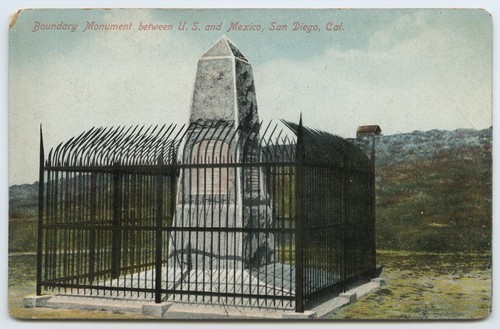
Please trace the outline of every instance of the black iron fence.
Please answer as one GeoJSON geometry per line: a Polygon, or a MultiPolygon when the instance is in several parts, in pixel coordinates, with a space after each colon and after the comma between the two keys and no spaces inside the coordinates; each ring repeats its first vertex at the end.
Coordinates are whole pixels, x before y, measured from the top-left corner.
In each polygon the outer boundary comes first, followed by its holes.
{"type": "Polygon", "coordinates": [[[319,294],[342,292],[351,282],[375,276],[374,177],[373,162],[358,149],[341,138],[284,121],[287,128],[279,129],[277,125],[256,124],[236,128],[232,122],[199,122],[184,127],[125,127],[92,129],[56,147],[45,157],[41,140],[38,245],[37,295],[46,290],[85,295],[113,297],[212,303],[288,309],[302,312],[319,294]],[[289,128],[293,133],[291,138],[286,132],[289,128]]]}

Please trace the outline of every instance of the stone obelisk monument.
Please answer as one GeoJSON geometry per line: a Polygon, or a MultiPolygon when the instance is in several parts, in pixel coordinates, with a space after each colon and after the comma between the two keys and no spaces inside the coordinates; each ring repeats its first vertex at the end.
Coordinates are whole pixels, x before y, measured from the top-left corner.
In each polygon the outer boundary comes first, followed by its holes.
{"type": "Polygon", "coordinates": [[[187,228],[172,234],[170,246],[169,263],[184,270],[237,269],[258,268],[274,261],[274,236],[270,234],[247,232],[244,228],[272,227],[271,203],[263,182],[264,175],[261,169],[230,165],[242,161],[241,155],[246,152],[248,160],[248,143],[258,147],[259,133],[251,129],[259,122],[252,69],[246,58],[229,39],[223,36],[199,59],[190,112],[190,125],[183,142],[181,159],[182,163],[191,165],[180,170],[174,227],[187,228]],[[219,167],[201,166],[205,164],[212,164],[222,163],[227,165],[219,167]],[[245,151],[241,150],[243,138],[246,142],[245,151]]]}

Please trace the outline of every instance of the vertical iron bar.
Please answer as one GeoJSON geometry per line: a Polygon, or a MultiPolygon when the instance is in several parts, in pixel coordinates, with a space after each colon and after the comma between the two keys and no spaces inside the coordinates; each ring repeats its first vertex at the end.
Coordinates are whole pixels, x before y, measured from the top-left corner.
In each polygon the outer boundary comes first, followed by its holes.
{"type": "MultiPolygon", "coordinates": [[[[141,225],[150,225],[147,217],[148,215],[147,211],[146,198],[147,194],[149,190],[147,183],[147,176],[141,175],[139,179],[140,192],[139,199],[140,208],[140,213],[141,225]]],[[[147,264],[147,250],[148,246],[147,242],[148,240],[146,237],[148,233],[146,230],[141,230],[139,234],[139,241],[138,264],[147,264]]],[[[144,281],[147,282],[148,276],[148,272],[146,269],[149,267],[145,267],[145,274],[144,281]]]]}
{"type": "MultiPolygon", "coordinates": [[[[127,275],[129,271],[127,268],[128,266],[128,262],[129,232],[131,232],[127,229],[122,231],[121,236],[121,245],[120,252],[121,268],[125,270],[121,271],[123,278],[123,288],[126,288],[127,284],[127,275]]],[[[129,193],[127,180],[128,176],[127,172],[124,172],[122,176],[122,198],[121,202],[122,206],[121,217],[121,226],[126,227],[129,225],[128,220],[128,216],[127,212],[128,208],[128,197],[129,193]]],[[[123,296],[126,296],[127,292],[123,290],[123,296]]]]}
{"type": "MultiPolygon", "coordinates": [[[[70,257],[70,274],[72,277],[71,283],[73,284],[75,281],[75,262],[78,262],[79,266],[81,263],[80,256],[80,252],[78,251],[83,249],[81,245],[77,246],[77,238],[81,230],[73,227],[73,237],[70,233],[70,242],[71,246],[70,257]]],[[[70,189],[70,193],[72,193],[72,199],[70,211],[70,216],[74,217],[72,219],[73,225],[79,220],[77,212],[78,210],[77,200],[79,195],[78,191],[79,185],[77,173],[72,173],[71,176],[72,178],[73,190],[70,189]]],[[[79,283],[79,278],[77,278],[77,283],[79,283]]],[[[77,291],[79,293],[79,287],[77,291]]],[[[77,269],[78,272],[78,266],[77,269]]]]}
{"type": "Polygon", "coordinates": [[[347,265],[346,258],[346,217],[346,201],[347,185],[346,170],[345,166],[341,169],[342,175],[342,180],[341,203],[341,220],[342,224],[341,225],[342,229],[341,248],[342,250],[341,255],[342,259],[342,263],[341,268],[342,266],[341,280],[342,292],[346,293],[346,263],[347,265]]]}
{"type": "MultiPolygon", "coordinates": [[[[105,278],[107,277],[108,265],[108,244],[106,235],[108,234],[108,225],[106,205],[109,197],[104,191],[104,186],[109,186],[108,180],[110,175],[106,174],[101,174],[97,176],[97,182],[96,186],[98,190],[98,195],[97,193],[96,199],[98,203],[99,221],[98,223],[102,225],[99,230],[98,241],[96,248],[96,252],[98,252],[98,257],[96,258],[100,260],[97,264],[98,270],[99,273],[103,272],[102,277],[105,278]]],[[[97,290],[98,295],[100,290],[97,290]]]]}
{"type": "MultiPolygon", "coordinates": [[[[226,181],[227,201],[227,205],[225,208],[225,227],[228,227],[229,211],[229,206],[233,193],[230,188],[230,180],[232,179],[232,175],[233,171],[228,166],[226,169],[226,173],[227,177],[226,181]]],[[[219,240],[224,239],[223,246],[225,246],[225,251],[224,255],[229,255],[229,237],[232,233],[228,232],[219,236],[223,236],[219,240]]],[[[227,293],[228,289],[229,281],[228,277],[229,259],[223,262],[226,270],[225,273],[225,290],[227,293]]],[[[230,162],[230,155],[229,151],[227,153],[226,162],[230,162]]],[[[227,304],[228,300],[228,296],[226,296],[225,301],[227,304]]],[[[219,256],[219,264],[221,258],[219,256]]],[[[236,195],[236,192],[233,194],[236,195]]]]}
{"type": "MultiPolygon", "coordinates": [[[[236,154],[233,156],[235,157],[231,156],[232,169],[233,167],[235,177],[234,182],[234,209],[233,214],[234,218],[237,218],[238,204],[239,197],[237,192],[240,184],[238,177],[239,177],[239,172],[237,164],[236,166],[237,161],[236,154]]],[[[232,247],[233,251],[233,255],[237,255],[237,240],[238,234],[235,230],[232,234],[233,234],[233,245],[232,247]]],[[[237,281],[237,277],[236,273],[233,277],[233,285],[235,288],[236,293],[237,281]]],[[[233,257],[233,268],[236,268],[236,257],[233,257]]],[[[233,299],[233,303],[237,303],[236,302],[237,295],[235,294],[233,299]]],[[[228,244],[229,242],[231,240],[228,240],[228,244]]]]}
{"type": "MultiPolygon", "coordinates": [[[[177,173],[178,169],[177,167],[173,167],[174,172],[170,177],[170,189],[169,193],[170,201],[169,218],[167,223],[168,229],[165,233],[166,234],[165,249],[165,255],[169,256],[170,252],[169,248],[170,246],[170,239],[173,234],[172,226],[174,226],[174,220],[177,198],[177,191],[178,177],[177,173]]],[[[169,263],[173,259],[173,264],[168,263],[166,277],[168,282],[169,275],[168,270],[170,268],[175,268],[176,264],[175,263],[175,257],[168,259],[169,263]]],[[[175,270],[172,270],[173,279],[175,283],[175,270]]],[[[172,160],[174,165],[176,165],[175,155],[172,160]]],[[[168,283],[166,283],[166,287],[168,290],[168,283]]]]}
{"type": "MultiPolygon", "coordinates": [[[[78,174],[79,184],[79,203],[78,207],[80,207],[79,214],[80,212],[80,222],[83,224],[88,224],[89,207],[88,206],[89,202],[88,201],[89,196],[88,185],[88,175],[81,172],[78,174]]],[[[90,235],[89,234],[89,230],[85,229],[81,229],[80,242],[83,246],[83,249],[77,246],[77,250],[80,256],[80,263],[77,264],[77,272],[80,274],[86,274],[89,272],[88,263],[88,255],[89,245],[87,239],[90,235]]],[[[82,283],[87,284],[87,278],[82,277],[77,280],[78,285],[82,283]]],[[[86,293],[86,289],[84,287],[84,293],[86,293]]]]}
{"type": "MultiPolygon", "coordinates": [[[[44,244],[44,252],[45,250],[43,273],[44,271],[43,280],[47,281],[49,274],[49,260],[50,252],[51,234],[46,234],[44,244]]],[[[47,194],[45,199],[46,222],[49,222],[51,217],[51,202],[50,204],[51,196],[51,172],[49,169],[47,172],[47,194]]],[[[43,227],[39,224],[38,226],[39,232],[44,232],[39,230],[43,227]]],[[[42,235],[38,235],[39,239],[42,235]]],[[[47,287],[44,288],[47,290],[47,287]]]]}
{"type": "MultiPolygon", "coordinates": [[[[62,224],[71,224],[70,211],[71,202],[70,187],[71,178],[70,174],[71,173],[67,171],[63,173],[62,181],[63,185],[63,199],[62,206],[65,208],[62,212],[62,224]]],[[[63,234],[62,246],[62,254],[63,276],[65,285],[70,282],[66,280],[69,276],[69,264],[68,260],[70,256],[70,240],[71,228],[66,228],[61,230],[63,234]]],[[[66,292],[66,287],[64,287],[64,292],[66,292]]]]}
{"type": "Polygon", "coordinates": [[[155,303],[161,303],[161,294],[162,272],[162,229],[163,207],[163,178],[162,165],[163,157],[161,154],[158,159],[158,171],[156,179],[156,219],[155,242],[156,242],[155,249],[155,303]]]}
{"type": "MultiPolygon", "coordinates": [[[[53,264],[55,276],[53,277],[59,279],[61,276],[61,257],[62,253],[60,249],[61,245],[61,236],[59,228],[55,228],[55,240],[53,252],[54,252],[54,264],[53,264]]],[[[63,193],[61,184],[59,180],[59,172],[56,172],[56,194],[57,202],[55,206],[56,210],[56,216],[55,223],[59,224],[63,224],[62,218],[63,200],[63,193]],[[59,194],[59,190],[62,192],[59,194]]],[[[58,292],[60,291],[60,286],[57,286],[58,292]]],[[[62,181],[63,173],[60,173],[62,181]]]]}
{"type": "Polygon", "coordinates": [[[296,164],[297,170],[295,179],[296,183],[295,198],[296,198],[295,235],[296,235],[295,240],[296,245],[295,254],[295,278],[296,282],[295,311],[302,313],[304,312],[303,283],[304,276],[303,267],[303,229],[304,211],[303,207],[304,195],[304,149],[303,132],[302,117],[301,115],[297,135],[297,155],[296,164]]]}
{"type": "MultiPolygon", "coordinates": [[[[295,187],[291,187],[295,184],[295,176],[292,176],[297,173],[293,168],[280,166],[279,169],[279,190],[281,190],[281,201],[280,218],[282,218],[281,223],[282,227],[288,224],[289,228],[292,228],[292,220],[294,223],[293,229],[297,228],[296,227],[295,219],[296,213],[289,210],[287,214],[287,203],[289,204],[293,203],[294,208],[296,204],[295,195],[295,187]]],[[[288,260],[289,264],[292,265],[296,258],[296,238],[295,233],[290,233],[285,235],[284,240],[282,256],[284,260],[288,260]],[[288,236],[288,242],[286,241],[288,236]]],[[[290,282],[293,282],[293,276],[296,273],[290,268],[289,275],[290,282]]],[[[281,272],[284,273],[285,269],[284,263],[282,263],[281,272]]],[[[281,289],[285,289],[284,280],[282,280],[281,289]]]]}
{"type": "MultiPolygon", "coordinates": [[[[59,229],[55,228],[51,230],[53,234],[50,234],[51,238],[50,251],[50,264],[49,269],[51,273],[50,275],[50,279],[56,279],[57,271],[57,233],[59,229]]],[[[58,209],[57,205],[59,204],[58,191],[58,180],[59,172],[54,170],[52,182],[53,190],[51,193],[52,199],[52,209],[51,224],[57,224],[58,216],[58,209]]],[[[56,288],[51,289],[54,291],[56,288]]]]}
{"type": "Polygon", "coordinates": [[[44,150],[42,128],[40,124],[40,140],[39,175],[39,189],[38,212],[38,224],[37,231],[38,229],[37,250],[37,262],[36,291],[36,295],[41,295],[41,289],[42,267],[42,247],[43,225],[43,213],[44,209],[43,205],[44,199],[44,150]]]}
{"type": "MultiPolygon", "coordinates": [[[[146,232],[146,252],[145,261],[150,264],[154,259],[156,255],[153,250],[157,244],[151,242],[154,241],[156,228],[155,229],[156,217],[155,219],[156,211],[154,205],[156,198],[156,192],[155,187],[156,179],[156,175],[147,177],[147,186],[146,209],[148,226],[152,228],[146,232]]],[[[154,278],[152,274],[150,279],[152,286],[154,283],[154,278]]],[[[146,297],[146,291],[145,294],[146,297]]]]}
{"type": "Polygon", "coordinates": [[[121,245],[120,247],[121,233],[120,227],[121,223],[121,199],[122,195],[121,190],[121,174],[115,169],[113,172],[113,191],[112,189],[113,197],[112,232],[112,257],[111,261],[112,265],[111,271],[111,275],[113,279],[118,278],[120,274],[120,253],[121,245]]]}
{"type": "Polygon", "coordinates": [[[372,260],[371,267],[372,265],[373,277],[376,272],[376,205],[375,172],[376,150],[376,144],[375,146],[376,138],[374,134],[372,137],[371,166],[372,164],[371,172],[371,176],[368,181],[370,185],[371,197],[371,212],[369,220],[371,221],[371,230],[370,234],[372,241],[371,245],[372,251],[372,260]]]}
{"type": "Polygon", "coordinates": [[[97,174],[93,172],[90,177],[91,181],[90,182],[90,226],[89,257],[89,277],[91,285],[94,279],[95,267],[96,242],[96,230],[95,226],[97,203],[97,193],[96,176],[97,174]]]}

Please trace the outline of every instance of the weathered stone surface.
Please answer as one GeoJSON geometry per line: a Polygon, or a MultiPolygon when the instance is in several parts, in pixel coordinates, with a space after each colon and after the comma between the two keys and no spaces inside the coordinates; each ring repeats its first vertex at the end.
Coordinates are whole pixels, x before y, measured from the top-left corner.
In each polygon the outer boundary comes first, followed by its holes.
{"type": "Polygon", "coordinates": [[[199,120],[233,120],[235,112],[234,91],[234,58],[222,58],[213,60],[205,60],[201,59],[198,64],[198,68],[194,90],[192,101],[191,114],[191,122],[199,120]]]}
{"type": "Polygon", "coordinates": [[[239,124],[258,122],[257,104],[252,69],[246,58],[229,39],[223,35],[203,56],[198,62],[197,72],[192,100],[190,122],[194,122],[198,120],[211,121],[215,120],[234,121],[239,124]]]}
{"type": "Polygon", "coordinates": [[[45,307],[46,304],[48,300],[50,300],[52,296],[48,295],[42,296],[30,295],[32,296],[26,296],[23,300],[23,304],[25,308],[45,307]]]}
{"type": "Polygon", "coordinates": [[[377,277],[379,278],[375,278],[371,280],[372,283],[376,283],[377,284],[380,286],[385,286],[386,284],[386,279],[382,277],[377,277]]]}
{"type": "Polygon", "coordinates": [[[353,303],[357,301],[357,296],[356,292],[348,291],[350,292],[342,293],[339,296],[339,298],[344,299],[350,304],[351,303],[353,303]]]}
{"type": "MultiPolygon", "coordinates": [[[[247,233],[237,229],[252,228],[272,228],[272,213],[270,195],[265,191],[264,174],[261,168],[242,168],[238,166],[224,169],[200,167],[181,169],[174,226],[179,227],[194,227],[195,229],[175,232],[170,237],[170,249],[169,262],[170,266],[191,270],[216,268],[233,269],[255,268],[275,262],[274,237],[273,233],[247,233]],[[235,231],[215,232],[211,228],[235,228],[235,231]]],[[[185,136],[182,162],[186,164],[207,164],[249,161],[258,161],[258,133],[248,129],[259,122],[257,110],[257,104],[252,69],[246,58],[229,39],[223,36],[199,59],[192,101],[190,117],[191,131],[185,136]],[[238,140],[242,138],[246,140],[244,150],[238,140]]]]}
{"type": "Polygon", "coordinates": [[[305,320],[316,319],[317,317],[317,313],[314,311],[307,310],[302,313],[293,312],[289,312],[283,313],[282,317],[283,319],[292,320],[305,320]]]}
{"type": "Polygon", "coordinates": [[[237,101],[238,107],[238,121],[240,125],[256,124],[259,120],[258,117],[256,95],[252,69],[248,63],[240,60],[235,60],[236,80],[237,101]]]}
{"type": "Polygon", "coordinates": [[[172,304],[173,303],[162,302],[164,303],[146,303],[142,305],[142,309],[141,314],[149,316],[160,317],[162,317],[168,309],[172,304]]]}
{"type": "Polygon", "coordinates": [[[203,59],[214,57],[233,57],[237,58],[241,60],[247,61],[246,57],[242,54],[232,42],[225,36],[223,36],[202,56],[202,60],[203,59]]]}

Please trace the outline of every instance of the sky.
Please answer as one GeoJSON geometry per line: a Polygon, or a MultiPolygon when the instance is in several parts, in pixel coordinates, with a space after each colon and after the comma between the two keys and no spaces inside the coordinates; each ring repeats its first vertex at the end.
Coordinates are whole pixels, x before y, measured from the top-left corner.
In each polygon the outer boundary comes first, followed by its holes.
{"type": "Polygon", "coordinates": [[[253,67],[260,120],[285,119],[297,122],[301,112],[306,126],[323,130],[345,137],[353,137],[358,125],[379,124],[385,135],[421,130],[466,128],[483,129],[492,125],[492,34],[491,16],[484,10],[420,9],[363,10],[359,9],[282,10],[181,10],[177,9],[105,10],[23,10],[9,34],[9,185],[35,182],[38,178],[39,128],[42,124],[46,150],[94,126],[177,123],[186,124],[195,78],[197,61],[222,35],[226,35],[247,57],[253,67]],[[94,21],[98,24],[132,24],[131,31],[84,31],[86,24],[94,21]],[[37,21],[43,24],[78,24],[77,30],[34,30],[37,21]],[[172,31],[147,31],[138,29],[140,24],[172,24],[172,31]],[[228,31],[232,22],[253,27],[262,26],[258,31],[228,31]],[[177,30],[182,21],[189,27],[198,21],[199,30],[177,30]],[[317,25],[317,31],[293,30],[295,21],[300,27],[317,25]],[[289,26],[286,31],[270,30],[272,23],[289,26]],[[340,31],[327,31],[328,22],[333,26],[342,24],[340,31]],[[222,28],[205,32],[204,27],[208,24],[222,28]]]}

